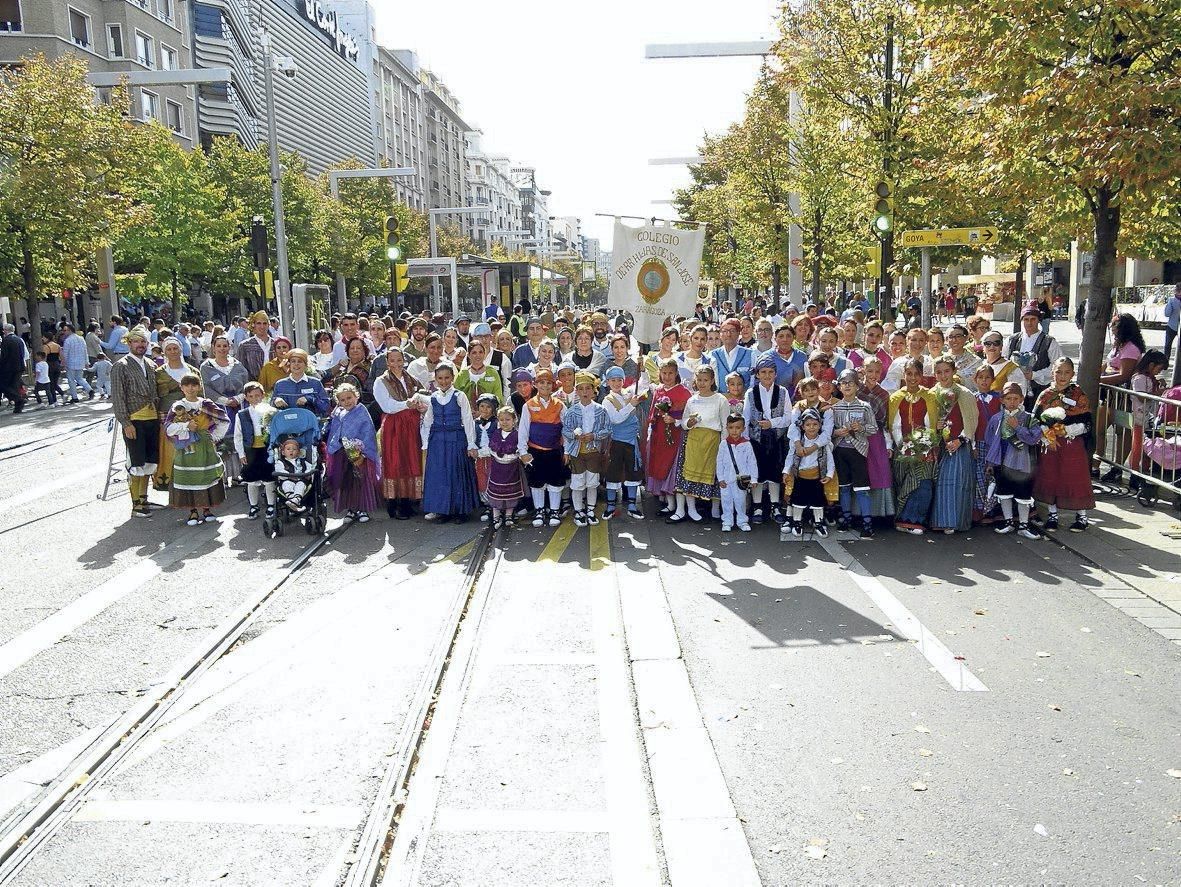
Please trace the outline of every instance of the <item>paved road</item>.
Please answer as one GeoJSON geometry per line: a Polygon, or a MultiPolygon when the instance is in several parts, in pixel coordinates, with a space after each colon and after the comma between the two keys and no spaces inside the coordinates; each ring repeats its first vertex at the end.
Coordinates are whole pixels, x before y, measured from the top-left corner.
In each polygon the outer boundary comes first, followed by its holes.
{"type": "MultiPolygon", "coordinates": [[[[524,528],[504,536],[486,563],[422,752],[385,883],[443,884],[1181,883],[1181,779],[1168,775],[1181,769],[1181,645],[1156,632],[1125,586],[1058,546],[976,532],[950,539],[883,533],[874,541],[780,542],[768,526],[749,534],[625,519],[590,530],[524,528]]],[[[165,725],[146,740],[30,863],[17,883],[331,883],[347,862],[444,622],[441,607],[480,528],[379,520],[352,528],[284,588],[237,648],[185,693],[165,725]]],[[[0,542],[6,555],[0,600],[0,812],[22,803],[258,586],[274,580],[307,537],[265,541],[234,491],[225,523],[193,532],[166,510],[147,521],[125,522],[126,494],[99,502],[108,441],[103,426],[0,465],[0,542]]],[[[0,447],[106,414],[93,405],[0,424],[0,447]]]]}

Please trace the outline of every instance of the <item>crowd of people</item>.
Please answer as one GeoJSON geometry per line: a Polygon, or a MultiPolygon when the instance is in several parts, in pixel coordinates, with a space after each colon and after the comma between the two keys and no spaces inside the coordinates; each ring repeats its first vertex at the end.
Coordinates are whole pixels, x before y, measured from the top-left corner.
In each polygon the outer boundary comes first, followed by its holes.
{"type": "MultiPolygon", "coordinates": [[[[109,393],[127,445],[133,516],[148,516],[148,482],[197,525],[213,518],[228,485],[246,486],[250,518],[273,518],[280,495],[298,513],[307,491],[294,462],[324,459],[324,486],[337,512],[363,523],[384,506],[390,518],[463,522],[477,515],[495,527],[557,526],[568,513],[579,528],[618,518],[662,517],[670,524],[719,520],[723,531],[775,524],[784,538],[836,528],[869,537],[885,525],[910,534],[967,532],[975,523],[1030,538],[1059,529],[1059,510],[1071,513],[1070,531],[1085,531],[1091,507],[1091,408],[1035,303],[1024,307],[1020,332],[1003,336],[983,315],[927,329],[885,325],[854,300],[842,313],[813,304],[765,317],[763,304],[721,305],[719,315],[673,319],[648,349],[632,340],[626,315],[515,307],[506,321],[493,304],[478,321],[434,315],[341,315],[311,336],[311,352],[296,348],[264,311],[194,335],[176,336],[161,323],[128,329],[115,317],[104,345],[118,344],[109,393]],[[305,409],[323,428],[311,453],[267,434],[276,413],[305,409]]],[[[1129,385],[1135,376],[1156,390],[1164,355],[1145,349],[1132,317],[1117,314],[1111,326],[1115,342],[1104,381],[1129,385]]]]}

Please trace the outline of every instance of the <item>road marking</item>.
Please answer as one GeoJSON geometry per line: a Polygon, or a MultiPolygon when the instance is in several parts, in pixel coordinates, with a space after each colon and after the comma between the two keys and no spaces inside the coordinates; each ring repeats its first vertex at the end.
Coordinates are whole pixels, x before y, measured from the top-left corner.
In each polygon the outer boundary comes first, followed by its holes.
{"type": "Polygon", "coordinates": [[[6,774],[0,778],[0,819],[60,774],[74,758],[81,754],[109,725],[102,725],[91,729],[46,752],[6,774]]]}
{"type": "Polygon", "coordinates": [[[496,809],[478,810],[447,808],[441,808],[436,811],[433,832],[490,832],[571,833],[603,833],[610,830],[610,818],[605,811],[510,810],[496,809]]]}
{"type": "Polygon", "coordinates": [[[565,552],[571,541],[577,529],[571,519],[567,517],[555,531],[550,541],[536,560],[537,563],[546,562],[558,562],[565,552]]]}
{"type": "Polygon", "coordinates": [[[0,647],[0,679],[53,645],[110,606],[153,579],[164,570],[216,538],[216,533],[198,531],[177,539],[149,557],[139,561],[14,638],[0,647]]]}
{"type": "Polygon", "coordinates": [[[611,561],[610,546],[609,525],[607,521],[600,520],[600,523],[591,527],[590,540],[590,571],[596,571],[601,570],[609,566],[611,561]]]}
{"type": "Polygon", "coordinates": [[[304,827],[338,829],[354,829],[362,822],[363,810],[357,806],[331,805],[165,800],[95,800],[87,802],[73,817],[74,822],[162,822],[304,827]]]}
{"type": "Polygon", "coordinates": [[[96,475],[105,473],[107,469],[105,465],[95,468],[87,469],[70,474],[46,484],[40,484],[34,490],[5,499],[5,508],[7,513],[11,513],[13,509],[50,495],[61,489],[74,485],[81,481],[96,475]]]}
{"type": "Polygon", "coordinates": [[[933,634],[875,577],[840,544],[831,540],[817,539],[827,554],[851,576],[856,583],[892,624],[899,634],[914,642],[916,647],[956,691],[988,692],[988,688],[933,634]]]}
{"type": "Polygon", "coordinates": [[[462,545],[443,559],[454,563],[459,563],[466,560],[479,538],[478,535],[462,545]]]}

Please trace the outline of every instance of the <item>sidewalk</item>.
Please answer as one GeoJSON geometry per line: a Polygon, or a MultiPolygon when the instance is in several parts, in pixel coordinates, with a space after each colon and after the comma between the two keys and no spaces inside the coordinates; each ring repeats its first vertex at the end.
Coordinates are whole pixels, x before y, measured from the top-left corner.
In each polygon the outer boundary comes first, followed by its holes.
{"type": "Polygon", "coordinates": [[[1122,491],[1117,494],[1096,489],[1097,507],[1089,512],[1090,526],[1085,533],[1070,533],[1063,529],[1051,535],[1052,539],[1093,565],[1105,571],[1171,612],[1160,612],[1163,621],[1175,624],[1176,629],[1165,625],[1151,627],[1165,630],[1171,639],[1181,640],[1181,513],[1173,507],[1171,494],[1164,496],[1152,509],[1141,506],[1134,496],[1122,491]]]}

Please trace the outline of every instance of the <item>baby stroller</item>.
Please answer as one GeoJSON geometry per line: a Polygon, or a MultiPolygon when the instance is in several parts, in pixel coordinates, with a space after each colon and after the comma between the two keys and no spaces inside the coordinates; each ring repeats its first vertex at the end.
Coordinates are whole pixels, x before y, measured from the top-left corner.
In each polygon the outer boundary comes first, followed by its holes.
{"type": "Polygon", "coordinates": [[[1173,492],[1175,509],[1181,510],[1181,386],[1175,386],[1163,394],[1164,402],[1160,404],[1156,415],[1147,418],[1143,448],[1143,470],[1159,482],[1142,482],[1139,488],[1137,498],[1141,505],[1153,506],[1164,491],[1173,492]]]}
{"type": "Polygon", "coordinates": [[[264,532],[271,538],[283,535],[285,526],[298,519],[302,521],[306,531],[310,536],[324,532],[327,516],[327,500],[324,489],[324,464],[319,448],[321,437],[320,419],[312,412],[298,407],[277,411],[271,418],[267,433],[268,457],[274,465],[277,498],[275,518],[264,520],[264,532]],[[299,446],[299,456],[293,461],[286,460],[281,452],[283,444],[294,440],[299,446]]]}

